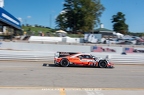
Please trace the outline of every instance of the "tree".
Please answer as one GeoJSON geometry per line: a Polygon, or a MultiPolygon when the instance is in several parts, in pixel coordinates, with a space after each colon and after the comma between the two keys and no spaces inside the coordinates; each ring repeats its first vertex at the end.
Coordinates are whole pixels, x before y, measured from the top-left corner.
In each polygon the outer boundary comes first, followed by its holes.
{"type": "Polygon", "coordinates": [[[57,19],[56,17],[56,21],[57,27],[58,27],[63,30],[66,30],[66,23],[65,14],[61,13],[62,14],[58,15],[57,19]]]}
{"type": "Polygon", "coordinates": [[[124,22],[126,21],[125,16],[126,15],[121,12],[116,13],[118,14],[112,16],[113,30],[120,33],[125,34],[127,34],[128,30],[128,25],[124,22]]]}
{"type": "Polygon", "coordinates": [[[100,23],[100,19],[99,18],[104,10],[105,9],[101,3],[100,0],[65,0],[63,11],[59,14],[56,20],[57,25],[62,29],[66,30],[70,29],[68,30],[75,32],[80,31],[84,32],[86,31],[90,31],[94,29],[92,28],[96,27],[94,26],[100,23]]]}

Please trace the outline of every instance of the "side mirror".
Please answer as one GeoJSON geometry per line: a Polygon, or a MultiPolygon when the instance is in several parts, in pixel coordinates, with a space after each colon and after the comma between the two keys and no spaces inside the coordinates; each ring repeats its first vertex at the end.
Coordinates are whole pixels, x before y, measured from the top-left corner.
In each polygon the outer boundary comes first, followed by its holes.
{"type": "Polygon", "coordinates": [[[97,58],[93,56],[94,57],[92,57],[95,61],[97,58]]]}

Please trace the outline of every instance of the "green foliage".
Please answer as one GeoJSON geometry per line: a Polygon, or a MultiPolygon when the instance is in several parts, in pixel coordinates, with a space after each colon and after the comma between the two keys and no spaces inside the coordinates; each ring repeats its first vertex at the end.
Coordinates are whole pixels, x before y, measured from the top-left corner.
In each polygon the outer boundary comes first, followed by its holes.
{"type": "Polygon", "coordinates": [[[30,26],[24,26],[23,24],[22,28],[25,33],[26,31],[28,35],[39,35],[39,32],[43,32],[45,34],[48,32],[53,32],[54,30],[49,28],[43,27],[38,27],[40,26],[35,27],[28,25],[30,26]]]}
{"type": "Polygon", "coordinates": [[[64,14],[62,14],[58,15],[58,17],[56,19],[56,23],[58,26],[56,27],[61,27],[58,29],[65,30],[66,30],[65,18],[64,14]]]}
{"type": "Polygon", "coordinates": [[[141,37],[144,36],[144,32],[138,32],[140,33],[136,32],[138,33],[131,32],[126,33],[129,35],[141,37]]]}
{"type": "MultiPolygon", "coordinates": [[[[46,37],[47,35],[47,31],[49,34],[49,36],[56,36],[55,31],[56,31],[58,30],[47,28],[48,27],[43,27],[43,28],[38,26],[36,27],[32,27],[31,25],[25,26],[24,25],[22,26],[23,32],[27,32],[27,35],[33,35],[38,36],[39,35],[39,31],[43,32],[45,35],[46,37]],[[34,30],[34,35],[33,33],[34,30]]],[[[68,33],[67,36],[75,38],[80,38],[84,37],[84,35],[80,33],[76,34],[72,34],[68,33]]]]}
{"type": "Polygon", "coordinates": [[[58,27],[61,29],[66,30],[68,30],[76,33],[78,31],[80,32],[89,31],[93,30],[94,26],[100,23],[100,19],[99,18],[104,10],[105,9],[101,3],[100,4],[100,0],[65,0],[64,6],[63,13],[59,14],[56,20],[57,26],[58,27]]]}
{"type": "Polygon", "coordinates": [[[67,34],[67,36],[74,38],[83,38],[84,36],[84,34],[67,34]]]}
{"type": "Polygon", "coordinates": [[[112,16],[113,30],[117,32],[119,32],[123,34],[127,34],[128,30],[128,25],[124,22],[126,21],[125,16],[126,15],[121,12],[116,13],[118,14],[112,16]]]}

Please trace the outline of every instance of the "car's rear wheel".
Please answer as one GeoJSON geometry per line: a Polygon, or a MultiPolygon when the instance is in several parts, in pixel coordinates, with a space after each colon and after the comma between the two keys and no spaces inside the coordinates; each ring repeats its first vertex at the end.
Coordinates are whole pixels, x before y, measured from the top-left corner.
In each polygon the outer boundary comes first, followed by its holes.
{"type": "Polygon", "coordinates": [[[101,60],[98,62],[98,66],[101,68],[106,68],[107,66],[107,61],[105,60],[101,60]]]}
{"type": "Polygon", "coordinates": [[[67,59],[62,59],[60,63],[61,66],[64,67],[68,67],[70,63],[69,62],[67,59]]]}

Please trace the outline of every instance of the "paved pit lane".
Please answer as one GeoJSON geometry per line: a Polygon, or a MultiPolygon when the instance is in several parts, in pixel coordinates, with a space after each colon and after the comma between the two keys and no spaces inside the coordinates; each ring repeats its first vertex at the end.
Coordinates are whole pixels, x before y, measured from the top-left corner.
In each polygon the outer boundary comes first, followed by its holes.
{"type": "Polygon", "coordinates": [[[69,67],[56,67],[51,64],[47,66],[41,66],[46,62],[31,62],[5,61],[1,61],[0,64],[0,91],[2,95],[128,95],[126,94],[135,95],[143,95],[144,91],[144,65],[115,65],[115,68],[111,69],[107,69],[107,68],[103,69],[99,68],[83,67],[78,67],[73,66],[69,67]],[[58,89],[55,88],[60,88],[58,89]],[[72,88],[70,89],[67,88],[72,88]]]}

